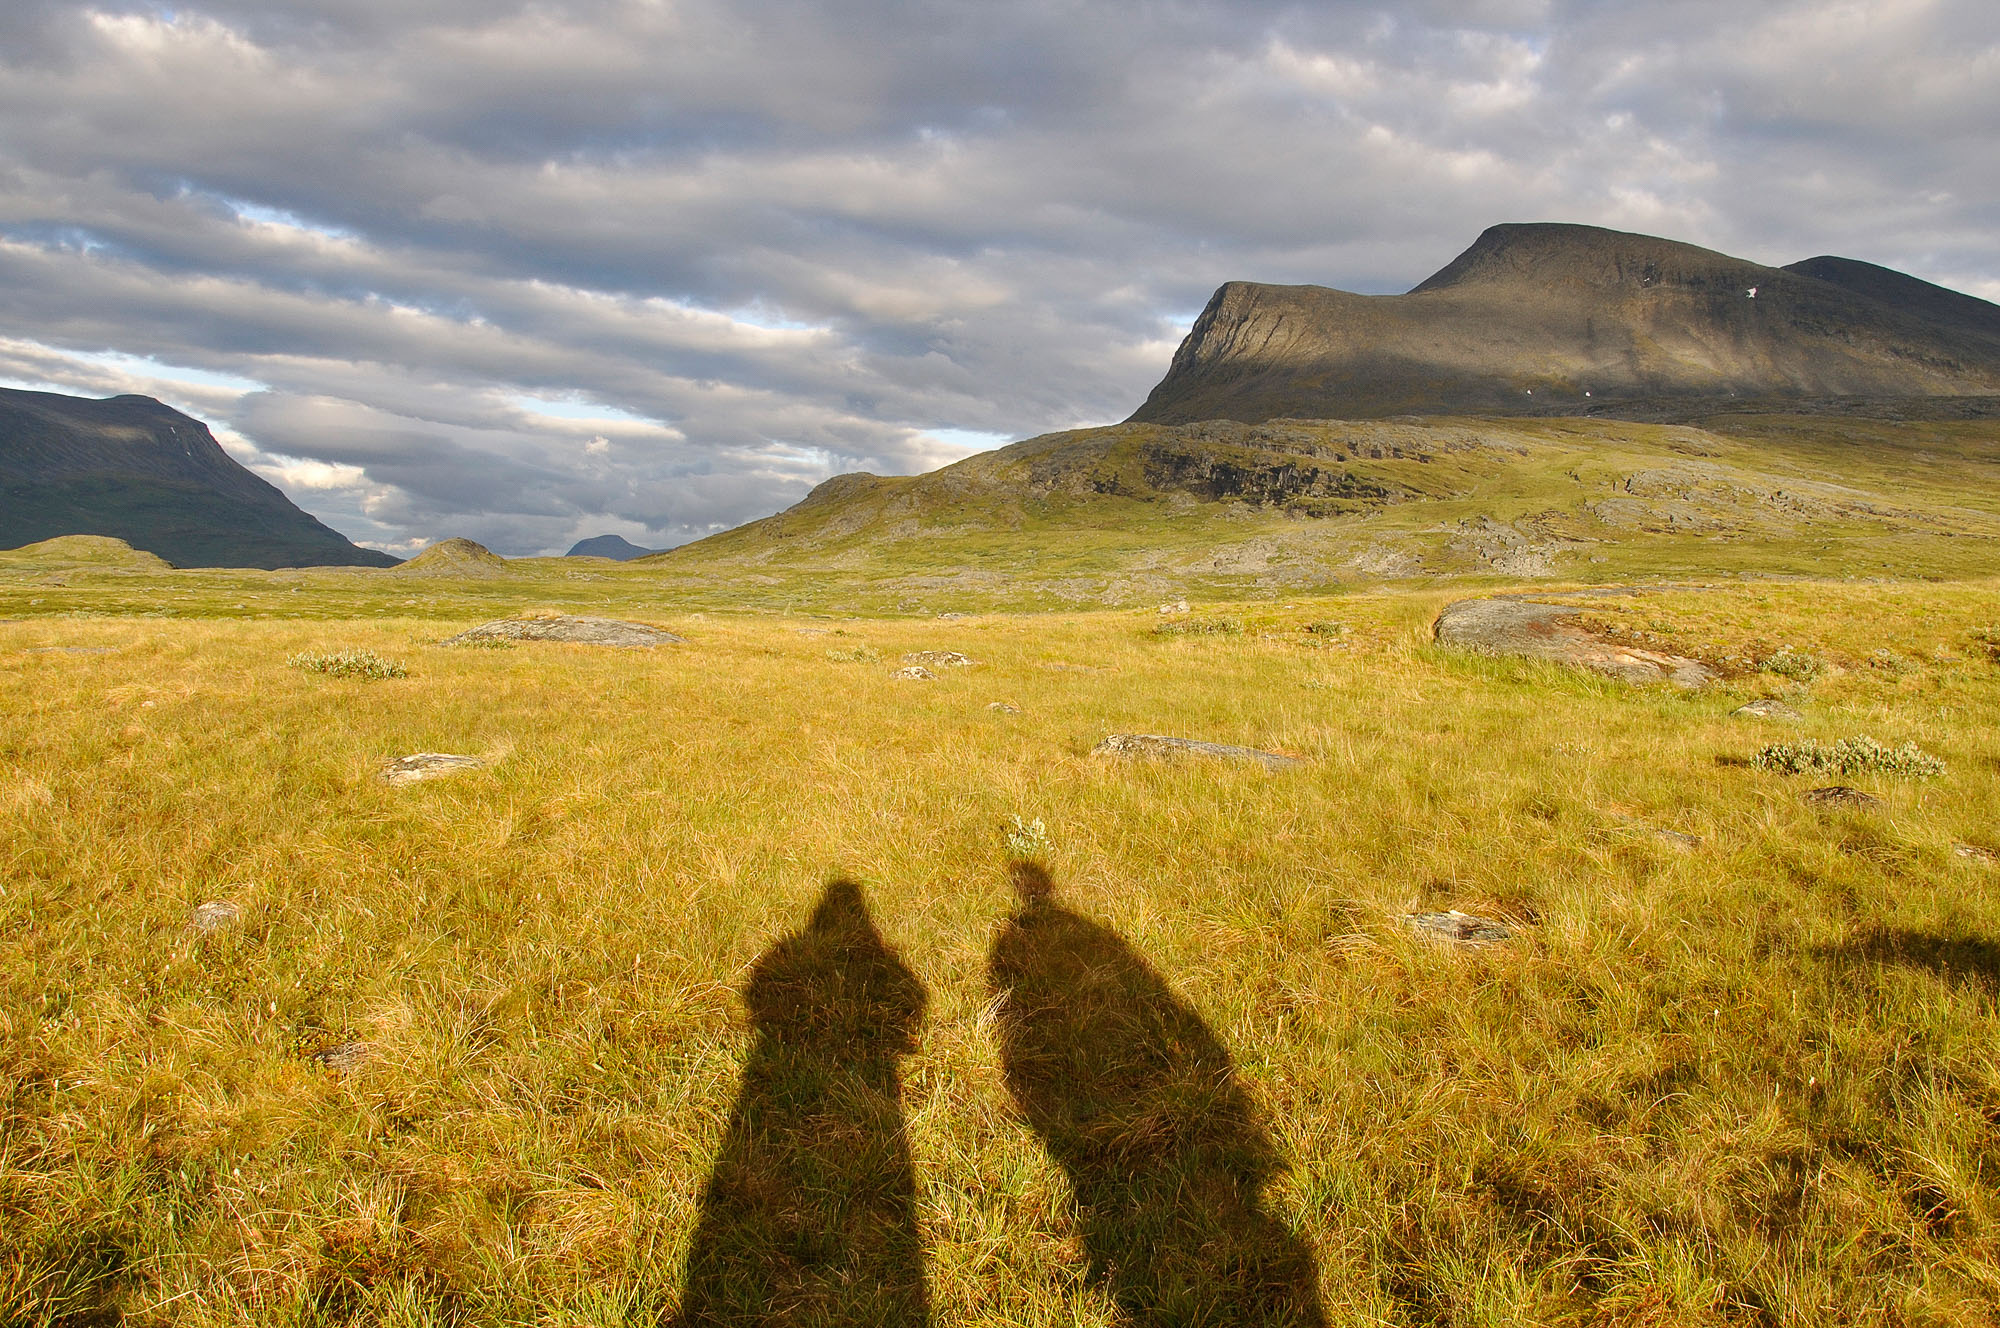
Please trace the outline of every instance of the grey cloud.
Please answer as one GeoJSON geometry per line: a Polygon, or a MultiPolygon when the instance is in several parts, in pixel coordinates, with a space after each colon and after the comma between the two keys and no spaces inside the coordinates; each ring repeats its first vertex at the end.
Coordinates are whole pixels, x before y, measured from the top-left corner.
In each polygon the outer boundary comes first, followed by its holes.
{"type": "Polygon", "coordinates": [[[833,468],[917,469],[957,455],[926,429],[1018,435],[1126,414],[1160,373],[1184,324],[1218,282],[1236,277],[1398,291],[1438,268],[1491,221],[1554,218],[1657,231],[1774,262],[1838,251],[2000,295],[1997,26],[1982,1],[1737,4],[1530,0],[1383,5],[1036,0],[1018,5],[871,0],[569,0],[190,0],[167,22],[156,6],[19,0],[0,20],[0,262],[0,371],[93,389],[105,371],[64,354],[112,349],[266,383],[268,394],[181,390],[282,472],[288,457],[319,465],[304,502],[350,532],[395,545],[472,522],[510,550],[556,546],[597,520],[660,544],[780,507],[833,468]],[[524,412],[518,394],[584,398],[651,420],[589,453],[590,426],[524,412]]]}

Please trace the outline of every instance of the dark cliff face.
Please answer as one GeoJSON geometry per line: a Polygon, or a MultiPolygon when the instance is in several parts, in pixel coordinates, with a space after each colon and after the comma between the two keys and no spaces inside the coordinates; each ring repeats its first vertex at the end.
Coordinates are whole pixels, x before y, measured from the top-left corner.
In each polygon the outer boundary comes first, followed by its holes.
{"type": "Polygon", "coordinates": [[[291,503],[283,493],[230,458],[203,423],[150,398],[132,395],[96,400],[0,388],[0,547],[10,548],[72,533],[114,536],[179,566],[281,567],[319,565],[391,566],[397,559],[355,545],[291,503]]]}
{"type": "Polygon", "coordinates": [[[1615,411],[1620,403],[1776,398],[1939,397],[2000,394],[2000,308],[1889,270],[1839,259],[1814,259],[1784,270],[1653,237],[1568,225],[1509,225],[1490,228],[1466,252],[1406,295],[1369,297],[1318,287],[1230,283],[1218,290],[1134,421],[1174,423],[1205,419],[1366,418],[1408,413],[1576,414],[1615,411]]]}

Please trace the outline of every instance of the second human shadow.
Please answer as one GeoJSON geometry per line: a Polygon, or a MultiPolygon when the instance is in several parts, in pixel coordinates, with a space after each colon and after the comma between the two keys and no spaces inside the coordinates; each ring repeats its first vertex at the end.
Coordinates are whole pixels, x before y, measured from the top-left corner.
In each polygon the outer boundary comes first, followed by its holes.
{"type": "Polygon", "coordinates": [[[1219,1041],[1202,1021],[1116,932],[1055,903],[1051,880],[1038,864],[1020,861],[1011,868],[1022,908],[999,929],[988,971],[998,1002],[1001,1055],[1008,1088],[1027,1121],[1069,1178],[1093,1278],[1110,1291],[1126,1323],[1134,1324],[1319,1328],[1324,1324],[1313,1257],[1294,1235],[1259,1206],[1262,1188],[1281,1168],[1280,1158],[1219,1041]]]}

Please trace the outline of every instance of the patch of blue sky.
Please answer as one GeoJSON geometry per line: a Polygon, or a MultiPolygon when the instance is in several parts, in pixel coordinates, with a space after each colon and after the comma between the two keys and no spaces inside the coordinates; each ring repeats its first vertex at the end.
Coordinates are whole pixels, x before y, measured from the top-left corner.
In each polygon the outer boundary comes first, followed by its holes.
{"type": "Polygon", "coordinates": [[[151,357],[111,351],[97,352],[60,352],[71,360],[137,377],[148,377],[168,382],[210,387],[245,393],[269,390],[267,384],[244,376],[171,364],[151,357]]]}
{"type": "Polygon", "coordinates": [[[657,420],[583,397],[569,397],[553,398],[517,392],[505,398],[508,403],[521,410],[551,418],[588,423],[627,423],[658,426],[657,420]]]}
{"type": "Polygon", "coordinates": [[[721,311],[732,321],[770,331],[813,331],[822,330],[819,325],[791,319],[765,306],[754,305],[729,309],[721,311]]]}
{"type": "Polygon", "coordinates": [[[930,437],[954,447],[961,447],[973,451],[985,451],[1003,446],[1015,440],[1004,434],[951,428],[930,428],[923,432],[930,437]]]}
{"type": "Polygon", "coordinates": [[[290,210],[263,205],[224,196],[219,200],[240,218],[246,221],[283,227],[337,240],[353,240],[358,238],[355,232],[339,227],[311,221],[290,210]]]}

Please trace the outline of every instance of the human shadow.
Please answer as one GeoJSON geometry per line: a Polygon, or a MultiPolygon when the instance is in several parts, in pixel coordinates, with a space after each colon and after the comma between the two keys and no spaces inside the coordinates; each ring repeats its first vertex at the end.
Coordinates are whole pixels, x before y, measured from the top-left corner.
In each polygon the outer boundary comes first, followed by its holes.
{"type": "Polygon", "coordinates": [[[898,1061],[912,1050],[927,997],[921,984],[876,930],[858,885],[839,879],[828,885],[805,928],[775,943],[755,964],[744,994],[756,1033],[723,1144],[703,1192],[676,1322],[679,1328],[762,1325],[920,1327],[928,1322],[928,1296],[914,1208],[914,1178],[904,1130],[898,1061]]]}
{"type": "Polygon", "coordinates": [[[1283,1163],[1221,1044],[1203,1022],[1116,932],[1055,903],[1050,877],[1038,863],[1016,862],[1011,873],[1023,906],[999,930],[989,961],[1006,1083],[1018,1107],[1070,1180],[1092,1277],[1110,1292],[1127,1324],[1320,1328],[1323,1323],[1314,1260],[1299,1239],[1260,1207],[1261,1190],[1283,1163]]]}

